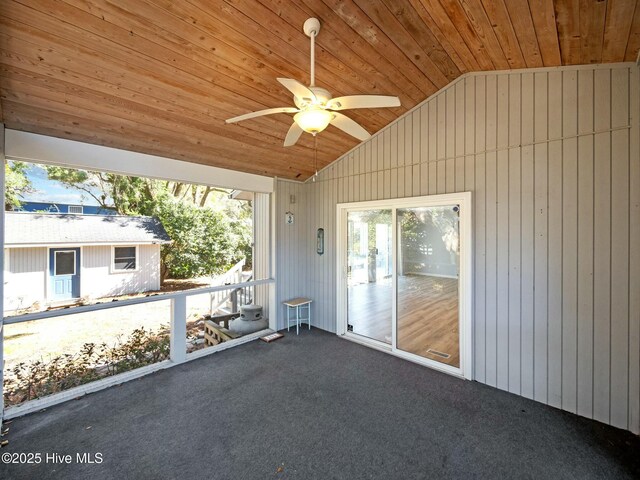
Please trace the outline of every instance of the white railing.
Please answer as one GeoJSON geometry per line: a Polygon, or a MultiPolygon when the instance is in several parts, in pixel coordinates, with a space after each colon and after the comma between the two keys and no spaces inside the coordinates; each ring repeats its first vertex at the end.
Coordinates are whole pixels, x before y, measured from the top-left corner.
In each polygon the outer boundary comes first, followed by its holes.
{"type": "MultiPolygon", "coordinates": [[[[168,360],[110,377],[104,378],[87,384],[11,407],[4,410],[4,418],[11,418],[35,411],[95,391],[169,367],[250,341],[264,334],[265,330],[187,354],[187,298],[191,296],[253,288],[257,286],[270,287],[271,294],[259,301],[265,306],[265,312],[271,312],[270,326],[276,326],[276,309],[269,306],[275,286],[275,280],[270,278],[237,283],[230,285],[220,285],[177,292],[152,294],[148,296],[55,310],[44,311],[3,318],[3,326],[7,325],[96,311],[169,300],[171,301],[170,339],[170,354],[168,360]]],[[[4,327],[0,331],[0,353],[4,350],[4,327]]],[[[0,365],[4,366],[0,360],[0,365]]]]}
{"type": "MultiPolygon", "coordinates": [[[[215,277],[211,281],[210,286],[234,285],[242,283],[242,278],[243,268],[246,262],[246,258],[241,260],[225,273],[215,277]]],[[[222,291],[210,292],[210,315],[214,315],[217,310],[223,305],[231,299],[231,292],[227,290],[222,291]]]]}

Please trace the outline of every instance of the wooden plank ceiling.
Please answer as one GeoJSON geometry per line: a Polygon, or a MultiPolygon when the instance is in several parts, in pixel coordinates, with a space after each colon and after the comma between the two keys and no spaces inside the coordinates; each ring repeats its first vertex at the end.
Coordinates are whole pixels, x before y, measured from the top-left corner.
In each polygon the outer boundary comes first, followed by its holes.
{"type": "MultiPolygon", "coordinates": [[[[309,43],[300,26],[310,15],[319,18],[323,27],[317,40],[316,83],[329,89],[334,96],[361,93],[398,95],[403,106],[395,109],[355,110],[346,113],[373,133],[465,72],[636,60],[640,46],[640,7],[635,0],[375,0],[179,0],[1,0],[0,5],[0,116],[6,127],[266,175],[304,180],[314,171],[313,139],[305,133],[298,146],[285,148],[281,145],[292,118],[285,113],[226,126],[223,119],[258,109],[292,105],[291,95],[279,85],[275,77],[290,77],[309,84],[309,43]]],[[[318,137],[318,168],[327,165],[358,142],[331,126],[318,137]]]]}

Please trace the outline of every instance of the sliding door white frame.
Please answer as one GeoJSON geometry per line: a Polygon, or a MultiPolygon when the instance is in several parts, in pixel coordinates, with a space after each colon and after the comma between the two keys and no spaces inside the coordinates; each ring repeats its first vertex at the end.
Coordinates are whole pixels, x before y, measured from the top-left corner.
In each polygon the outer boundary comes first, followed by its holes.
{"type": "Polygon", "coordinates": [[[472,282],[472,203],[471,192],[460,193],[338,204],[336,232],[337,258],[336,301],[337,305],[337,335],[344,338],[447,373],[472,380],[473,371],[472,358],[472,303],[473,299],[472,282]],[[459,232],[460,238],[459,293],[459,317],[460,367],[457,368],[404,351],[397,348],[397,255],[397,209],[444,206],[460,204],[460,217],[459,232]],[[349,212],[376,210],[392,210],[392,263],[393,267],[392,336],[391,345],[355,334],[347,331],[348,294],[347,281],[347,216],[349,212]]]}

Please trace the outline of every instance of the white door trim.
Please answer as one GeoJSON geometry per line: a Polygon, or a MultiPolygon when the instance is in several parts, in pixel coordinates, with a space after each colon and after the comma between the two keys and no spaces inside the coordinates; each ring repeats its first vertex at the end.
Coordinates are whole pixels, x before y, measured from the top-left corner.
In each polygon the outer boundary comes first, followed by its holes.
{"type": "Polygon", "coordinates": [[[473,294],[473,280],[472,259],[473,255],[472,216],[472,196],[470,191],[458,193],[350,203],[341,203],[337,205],[336,226],[337,264],[336,295],[337,315],[336,334],[342,337],[390,353],[394,355],[450,374],[468,379],[473,379],[473,323],[472,316],[473,294]],[[460,204],[460,244],[459,301],[460,331],[460,367],[456,368],[448,365],[400,350],[396,346],[396,329],[397,315],[396,302],[392,301],[392,345],[388,346],[347,331],[347,290],[346,286],[347,272],[347,233],[346,229],[348,212],[375,209],[392,209],[392,228],[393,296],[397,299],[397,237],[396,212],[398,208],[441,206],[452,204],[460,204]]]}

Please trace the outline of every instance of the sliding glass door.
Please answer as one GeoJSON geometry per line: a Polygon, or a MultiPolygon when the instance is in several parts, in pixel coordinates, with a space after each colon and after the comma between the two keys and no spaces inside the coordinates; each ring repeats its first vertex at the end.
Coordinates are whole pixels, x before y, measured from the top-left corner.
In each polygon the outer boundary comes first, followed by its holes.
{"type": "Polygon", "coordinates": [[[391,345],[392,327],[391,321],[392,281],[392,217],[391,210],[349,211],[347,219],[347,251],[348,331],[391,345]]]}
{"type": "Polygon", "coordinates": [[[459,269],[459,204],[445,206],[397,209],[397,230],[398,234],[397,251],[397,348],[407,352],[455,367],[460,366],[458,289],[459,269]]]}
{"type": "Polygon", "coordinates": [[[471,347],[470,342],[471,323],[470,310],[470,193],[453,194],[338,205],[339,258],[338,307],[338,334],[383,349],[389,349],[391,353],[459,375],[470,376],[471,347]]]}

